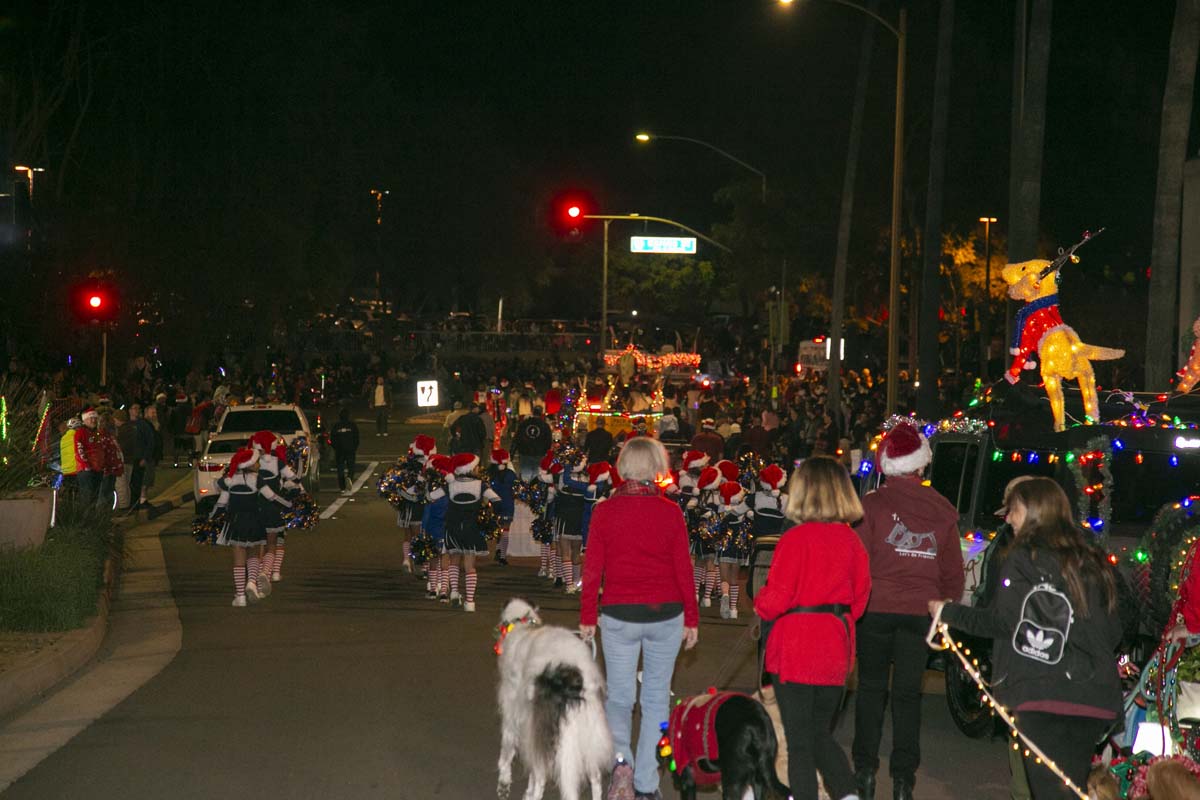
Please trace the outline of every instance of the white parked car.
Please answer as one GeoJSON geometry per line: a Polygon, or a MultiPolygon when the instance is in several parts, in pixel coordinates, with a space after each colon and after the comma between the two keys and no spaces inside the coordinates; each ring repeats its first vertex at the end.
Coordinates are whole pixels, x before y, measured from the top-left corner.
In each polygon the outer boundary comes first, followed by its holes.
{"type": "Polygon", "coordinates": [[[292,404],[257,404],[228,407],[217,421],[194,471],[194,489],[197,508],[208,498],[215,503],[215,483],[227,466],[234,452],[257,431],[270,430],[284,439],[289,445],[299,436],[307,437],[310,446],[307,460],[298,471],[308,493],[315,494],[319,489],[319,444],[313,435],[307,418],[299,406],[292,404]]]}

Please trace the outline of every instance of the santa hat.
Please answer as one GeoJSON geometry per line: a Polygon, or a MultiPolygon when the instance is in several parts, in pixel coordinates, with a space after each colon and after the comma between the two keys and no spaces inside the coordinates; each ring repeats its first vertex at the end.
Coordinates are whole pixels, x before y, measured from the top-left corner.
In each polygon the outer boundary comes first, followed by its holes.
{"type": "Polygon", "coordinates": [[[479,457],[472,453],[459,453],[452,457],[453,470],[455,475],[466,475],[471,473],[475,470],[479,463],[479,457]]]}
{"type": "Polygon", "coordinates": [[[898,423],[883,438],[878,447],[876,458],[880,470],[886,475],[900,475],[918,473],[931,462],[931,450],[927,439],[913,425],[906,423],[898,423]]]}
{"type": "Polygon", "coordinates": [[[449,475],[453,473],[454,469],[452,458],[445,455],[434,455],[430,460],[431,467],[444,475],[449,475]]]}
{"type": "Polygon", "coordinates": [[[258,453],[249,447],[244,447],[235,452],[231,460],[226,475],[232,477],[238,471],[246,469],[254,464],[258,458],[258,453]]]}
{"type": "Polygon", "coordinates": [[[720,491],[723,502],[726,506],[733,506],[739,504],[744,497],[744,490],[737,482],[728,481],[720,486],[720,491]]]}
{"type": "Polygon", "coordinates": [[[275,434],[268,430],[262,430],[257,432],[250,437],[250,443],[252,447],[264,452],[269,452],[274,445],[277,438],[275,434]]]}
{"type": "Polygon", "coordinates": [[[416,436],[410,448],[411,452],[415,455],[428,457],[436,453],[436,444],[433,437],[423,434],[416,436]]]}
{"type": "Polygon", "coordinates": [[[711,418],[706,418],[701,420],[701,427],[704,429],[715,429],[716,425],[715,420],[711,418]]]}
{"type": "Polygon", "coordinates": [[[274,449],[273,453],[280,461],[287,462],[287,446],[280,442],[274,449]]]}
{"type": "Polygon", "coordinates": [[[94,408],[89,408],[82,412],[81,417],[82,422],[86,422],[90,419],[98,419],[98,413],[94,408]]]}
{"type": "Polygon", "coordinates": [[[759,474],[759,482],[762,487],[770,491],[777,492],[781,490],[786,480],[786,475],[780,466],[772,464],[762,469],[759,474]]]}
{"type": "Polygon", "coordinates": [[[692,469],[699,469],[708,465],[710,460],[709,456],[702,451],[696,450],[689,450],[684,453],[682,459],[682,469],[685,471],[692,469]]]}
{"type": "Polygon", "coordinates": [[[511,462],[511,458],[509,452],[504,449],[497,448],[491,451],[491,460],[498,465],[503,467],[508,466],[511,462]]]}
{"type": "Polygon", "coordinates": [[[561,464],[556,461],[553,452],[547,452],[539,465],[541,471],[548,474],[556,475],[562,472],[563,468],[561,464]]]}
{"type": "Polygon", "coordinates": [[[594,485],[604,482],[611,482],[611,467],[609,463],[605,461],[601,461],[588,466],[589,485],[594,485]]]}
{"type": "Polygon", "coordinates": [[[739,471],[737,465],[731,461],[723,459],[717,462],[716,467],[725,481],[737,482],[739,471]]]}
{"type": "Polygon", "coordinates": [[[721,482],[721,474],[716,468],[710,467],[706,467],[701,472],[697,482],[697,488],[701,490],[711,490],[717,488],[721,482]]]}

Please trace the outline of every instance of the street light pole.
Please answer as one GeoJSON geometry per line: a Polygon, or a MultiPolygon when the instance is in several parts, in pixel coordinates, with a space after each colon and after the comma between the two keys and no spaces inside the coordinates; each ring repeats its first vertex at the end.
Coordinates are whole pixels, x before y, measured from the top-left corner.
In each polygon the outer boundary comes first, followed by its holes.
{"type": "Polygon", "coordinates": [[[990,360],[991,336],[991,301],[990,294],[991,280],[990,257],[990,225],[998,220],[993,217],[980,217],[979,221],[985,223],[985,273],[981,338],[981,364],[979,377],[986,380],[988,376],[988,368],[990,360]]]}
{"type": "Polygon", "coordinates": [[[637,133],[634,139],[645,144],[658,139],[667,140],[684,141],[702,146],[720,155],[759,176],[761,181],[761,199],[765,206],[767,199],[767,178],[764,172],[720,148],[706,141],[685,136],[654,134],[646,132],[637,133]]]}
{"type": "Polygon", "coordinates": [[[603,249],[602,272],[602,325],[600,341],[602,350],[608,349],[609,339],[607,322],[608,314],[608,271],[609,249],[609,230],[612,219],[603,219],[603,249]]]}

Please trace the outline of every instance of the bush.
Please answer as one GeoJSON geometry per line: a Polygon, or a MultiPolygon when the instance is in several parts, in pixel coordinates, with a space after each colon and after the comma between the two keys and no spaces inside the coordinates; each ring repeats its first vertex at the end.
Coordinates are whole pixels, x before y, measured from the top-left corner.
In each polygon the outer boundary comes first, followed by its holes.
{"type": "Polygon", "coordinates": [[[78,628],[97,611],[98,594],[104,580],[104,565],[109,556],[122,554],[123,537],[111,514],[95,508],[66,504],[60,506],[57,524],[49,532],[42,547],[0,550],[0,630],[34,632],[63,631],[78,628]]]}

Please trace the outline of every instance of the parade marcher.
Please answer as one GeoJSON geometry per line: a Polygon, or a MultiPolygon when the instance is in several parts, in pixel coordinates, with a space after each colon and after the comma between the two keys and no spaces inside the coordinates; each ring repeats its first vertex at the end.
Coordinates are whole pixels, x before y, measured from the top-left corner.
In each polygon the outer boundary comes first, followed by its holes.
{"type": "Polygon", "coordinates": [[[706,416],[701,422],[701,431],[692,438],[690,445],[691,449],[701,451],[708,455],[711,461],[716,462],[724,457],[724,440],[716,431],[715,419],[706,416]]]}
{"type": "Polygon", "coordinates": [[[772,464],[761,469],[758,476],[758,490],[748,498],[748,503],[753,512],[753,532],[755,537],[780,535],[786,529],[787,523],[785,514],[789,496],[781,491],[787,479],[782,467],[772,464]]]}
{"type": "MultiPolygon", "coordinates": [[[[1095,745],[1122,711],[1122,688],[1115,656],[1122,634],[1115,577],[1101,550],[1089,544],[1073,520],[1070,500],[1054,480],[1038,477],[1012,486],[1005,515],[1016,535],[1001,568],[993,602],[983,609],[957,603],[958,595],[932,599],[927,603],[930,613],[956,628],[993,639],[991,683],[999,701],[1018,715],[1022,730],[1079,787],[1086,785],[1095,745]]],[[[1025,760],[1025,770],[1033,800],[1076,796],[1041,760],[1025,760]]]]}
{"type": "MultiPolygon", "coordinates": [[[[796,800],[816,800],[818,770],[831,798],[854,797],[855,781],[845,754],[832,735],[834,717],[842,703],[846,680],[854,659],[854,620],[863,614],[871,589],[868,555],[849,525],[862,516],[862,508],[847,472],[832,459],[815,458],[805,461],[792,476],[788,494],[787,517],[797,525],[782,535],[775,549],[766,584],[754,596],[757,615],[773,624],[766,643],[765,668],[770,674],[786,735],[789,787],[796,800]]],[[[856,795],[864,800],[874,800],[873,790],[856,795]]]]}
{"type": "Polygon", "coordinates": [[[514,490],[517,478],[512,469],[510,454],[505,449],[494,449],[491,453],[491,465],[488,470],[490,488],[499,496],[500,500],[496,510],[501,522],[501,537],[496,549],[495,557],[498,563],[506,566],[508,562],[506,557],[508,549],[509,537],[515,510],[514,490]]]}
{"type": "Polygon", "coordinates": [[[472,453],[460,453],[453,457],[454,476],[448,482],[447,492],[450,500],[446,514],[446,544],[450,559],[450,595],[452,604],[462,603],[464,611],[474,612],[477,577],[475,565],[476,557],[487,555],[487,544],[484,532],[479,525],[477,518],[482,502],[498,503],[500,499],[475,473],[479,465],[479,457],[472,453]],[[459,565],[464,569],[465,599],[457,593],[459,565]]]}
{"type": "Polygon", "coordinates": [[[408,463],[414,467],[414,473],[418,476],[416,484],[400,487],[401,502],[397,509],[397,526],[401,529],[402,543],[402,568],[410,573],[414,570],[411,558],[411,542],[413,535],[420,527],[423,515],[424,495],[425,491],[422,477],[431,457],[436,454],[436,442],[430,435],[418,434],[410,445],[406,459],[408,463]]]}
{"type": "Polygon", "coordinates": [[[339,418],[331,430],[330,435],[330,443],[334,449],[339,489],[344,492],[348,490],[348,484],[352,485],[354,480],[353,471],[356,461],[356,454],[360,441],[359,429],[350,417],[349,409],[343,408],[339,414],[339,418]]]}
{"type": "Polygon", "coordinates": [[[582,573],[585,568],[582,562],[586,560],[586,554],[590,524],[595,508],[607,498],[611,492],[614,484],[614,472],[610,463],[606,461],[595,462],[587,466],[588,486],[585,496],[585,503],[582,524],[582,535],[579,562],[574,571],[579,577],[575,584],[576,588],[582,588],[582,573]]]}
{"type": "MultiPolygon", "coordinates": [[[[547,452],[540,462],[536,477],[538,481],[546,486],[546,500],[544,506],[544,510],[536,523],[549,529],[553,528],[555,518],[554,513],[554,505],[556,493],[557,477],[562,470],[562,466],[554,458],[553,453],[547,452]]],[[[550,541],[541,541],[540,554],[540,561],[538,577],[547,577],[552,578],[556,575],[554,559],[552,555],[555,551],[555,546],[551,535],[550,541]]]]}
{"type": "Polygon", "coordinates": [[[435,476],[426,479],[426,500],[422,514],[421,527],[432,541],[433,551],[428,570],[427,597],[450,603],[449,570],[449,558],[446,550],[445,527],[446,512],[449,502],[446,482],[453,473],[452,458],[444,455],[433,455],[429,460],[428,471],[436,472],[435,476]]]}
{"type": "Polygon", "coordinates": [[[715,561],[716,556],[710,531],[715,526],[720,509],[720,488],[723,479],[719,470],[714,467],[707,467],[702,470],[697,483],[698,497],[690,502],[689,517],[693,524],[692,531],[692,549],[694,569],[699,571],[704,593],[699,604],[704,607],[711,607],[713,594],[717,584],[718,572],[715,561]]]}
{"type": "Polygon", "coordinates": [[[226,520],[216,544],[233,547],[234,561],[233,568],[235,595],[232,606],[245,607],[248,594],[255,599],[261,599],[254,579],[259,573],[258,548],[266,544],[266,534],[261,515],[259,497],[287,508],[291,505],[268,487],[259,485],[256,471],[258,456],[254,449],[246,446],[235,453],[224,477],[217,482],[220,492],[213,514],[219,509],[226,509],[226,520]]]}
{"type": "Polygon", "coordinates": [[[922,484],[920,476],[932,458],[928,440],[912,424],[898,423],[883,438],[877,450],[878,467],[888,482],[862,499],[864,516],[857,530],[870,558],[872,593],[867,610],[859,622],[857,647],[859,674],[852,753],[861,796],[873,796],[890,674],[893,745],[889,768],[896,800],[910,800],[920,759],[921,683],[928,655],[925,637],[929,624],[927,607],[930,600],[961,597],[964,585],[957,510],[935,490],[922,484]]]}
{"type": "Polygon", "coordinates": [[[559,475],[558,491],[556,495],[556,516],[559,534],[560,570],[554,584],[556,588],[564,585],[566,594],[578,593],[581,574],[580,554],[582,547],[584,518],[588,487],[587,458],[580,453],[578,461],[559,475]]]}
{"type": "Polygon", "coordinates": [[[720,614],[723,619],[737,619],[739,589],[740,567],[748,564],[752,536],[751,529],[754,512],[747,506],[745,491],[736,481],[727,481],[720,486],[722,504],[720,512],[720,531],[716,552],[722,591],[720,614]]]}
{"type": "MultiPolygon", "coordinates": [[[[248,575],[248,582],[252,581],[260,594],[264,596],[271,594],[271,582],[280,580],[284,549],[282,542],[286,531],[286,524],[279,504],[262,495],[260,499],[260,513],[267,540],[261,555],[258,575],[248,575]]],[[[271,431],[263,430],[251,436],[251,446],[259,452],[257,463],[258,486],[269,489],[274,495],[281,495],[283,487],[299,485],[299,478],[286,462],[286,448],[282,439],[271,431]]]]}

